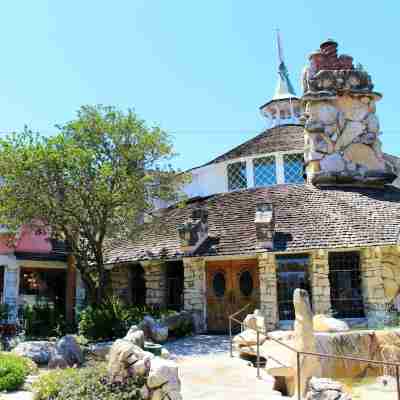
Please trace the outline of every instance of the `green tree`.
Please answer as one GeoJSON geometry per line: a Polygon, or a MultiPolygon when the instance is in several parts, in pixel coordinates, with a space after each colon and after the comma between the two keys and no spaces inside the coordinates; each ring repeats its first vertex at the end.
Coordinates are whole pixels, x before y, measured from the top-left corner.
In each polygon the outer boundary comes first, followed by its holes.
{"type": "Polygon", "coordinates": [[[113,107],[97,105],[80,107],[75,120],[60,126],[54,136],[44,137],[27,129],[0,140],[0,223],[7,225],[11,233],[23,225],[29,225],[36,230],[46,229],[53,237],[66,240],[76,260],[76,264],[87,287],[90,301],[101,302],[107,282],[104,255],[105,241],[115,238],[127,239],[140,230],[142,216],[153,211],[157,200],[172,202],[178,201],[181,195],[179,189],[186,180],[186,176],[173,170],[168,163],[174,154],[169,135],[157,127],[149,127],[130,110],[123,112],[113,107]]]}

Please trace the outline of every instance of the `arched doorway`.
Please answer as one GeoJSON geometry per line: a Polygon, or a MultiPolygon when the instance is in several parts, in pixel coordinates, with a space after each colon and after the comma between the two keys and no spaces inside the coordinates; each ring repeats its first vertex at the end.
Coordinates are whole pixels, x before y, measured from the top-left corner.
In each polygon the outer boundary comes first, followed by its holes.
{"type": "Polygon", "coordinates": [[[131,294],[132,304],[141,306],[146,304],[146,286],[144,274],[145,274],[143,267],[139,265],[135,265],[131,270],[131,294]]]}

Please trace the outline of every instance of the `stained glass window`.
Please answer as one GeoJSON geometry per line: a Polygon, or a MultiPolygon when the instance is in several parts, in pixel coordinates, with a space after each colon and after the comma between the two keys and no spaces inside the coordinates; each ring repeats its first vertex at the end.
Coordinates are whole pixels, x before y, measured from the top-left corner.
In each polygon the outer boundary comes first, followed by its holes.
{"type": "Polygon", "coordinates": [[[284,160],[284,171],[285,183],[304,183],[303,172],[303,166],[304,162],[303,158],[303,154],[287,154],[283,156],[284,160]]]}
{"type": "Polygon", "coordinates": [[[231,191],[236,190],[243,189],[247,188],[247,184],[246,163],[244,162],[237,162],[228,165],[227,169],[228,181],[228,190],[231,191]]]}
{"type": "Polygon", "coordinates": [[[273,185],[277,183],[276,176],[276,168],[275,157],[264,157],[262,158],[258,158],[253,160],[254,172],[254,183],[256,187],[273,185]]]}

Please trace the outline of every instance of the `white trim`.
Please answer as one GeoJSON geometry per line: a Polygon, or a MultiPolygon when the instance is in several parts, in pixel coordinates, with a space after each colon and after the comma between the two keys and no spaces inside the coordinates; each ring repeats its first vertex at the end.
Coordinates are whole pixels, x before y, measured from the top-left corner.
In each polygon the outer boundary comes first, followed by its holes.
{"type": "Polygon", "coordinates": [[[283,155],[282,153],[278,153],[277,155],[276,153],[276,167],[277,183],[279,184],[283,184],[284,182],[284,168],[283,155]]]}
{"type": "Polygon", "coordinates": [[[246,160],[246,165],[247,183],[247,188],[253,188],[255,185],[254,174],[254,170],[253,159],[250,158],[246,160]]]}

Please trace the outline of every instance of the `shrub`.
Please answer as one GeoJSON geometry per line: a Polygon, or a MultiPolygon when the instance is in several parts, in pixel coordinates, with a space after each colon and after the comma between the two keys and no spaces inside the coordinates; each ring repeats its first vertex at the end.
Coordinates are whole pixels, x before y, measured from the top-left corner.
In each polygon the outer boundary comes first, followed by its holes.
{"type": "Polygon", "coordinates": [[[127,305],[116,296],[108,297],[101,305],[92,305],[85,308],[79,315],[79,334],[91,340],[106,340],[123,337],[131,326],[137,324],[142,321],[145,315],[149,315],[157,319],[175,312],[168,310],[164,310],[157,308],[153,308],[145,306],[131,306],[127,305]]]}
{"type": "Polygon", "coordinates": [[[18,389],[24,382],[28,374],[35,371],[36,365],[29,360],[23,357],[8,353],[0,353],[0,391],[10,391],[18,389]]]}
{"type": "Polygon", "coordinates": [[[43,375],[33,384],[34,396],[34,400],[90,400],[94,399],[99,400],[143,400],[140,391],[144,384],[144,378],[132,378],[120,383],[110,383],[104,364],[100,366],[80,369],[68,369],[57,371],[53,371],[43,375]]]}
{"type": "Polygon", "coordinates": [[[42,338],[52,336],[62,336],[65,332],[66,328],[65,319],[61,310],[47,303],[38,303],[33,305],[26,305],[23,309],[23,318],[25,322],[25,334],[29,337],[42,338]]]}

